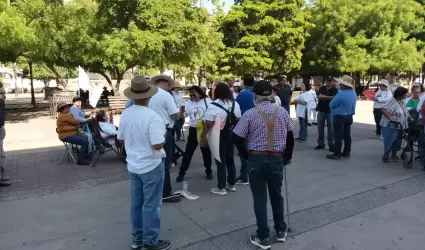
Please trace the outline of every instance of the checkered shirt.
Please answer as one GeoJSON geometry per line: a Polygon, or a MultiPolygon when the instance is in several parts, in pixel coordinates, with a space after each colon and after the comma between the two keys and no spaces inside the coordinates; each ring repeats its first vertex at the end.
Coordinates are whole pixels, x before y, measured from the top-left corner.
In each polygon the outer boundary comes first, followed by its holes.
{"type": "MultiPolygon", "coordinates": [[[[246,138],[248,142],[248,150],[261,151],[268,151],[268,130],[267,123],[259,113],[254,108],[245,112],[236,126],[233,131],[237,135],[243,138],[246,138]]],[[[287,132],[292,130],[292,123],[288,113],[284,108],[280,107],[277,116],[274,127],[275,132],[274,137],[273,152],[283,152],[286,146],[287,132]]],[[[275,106],[269,102],[260,102],[256,107],[265,112],[268,117],[272,118],[275,106]]]]}

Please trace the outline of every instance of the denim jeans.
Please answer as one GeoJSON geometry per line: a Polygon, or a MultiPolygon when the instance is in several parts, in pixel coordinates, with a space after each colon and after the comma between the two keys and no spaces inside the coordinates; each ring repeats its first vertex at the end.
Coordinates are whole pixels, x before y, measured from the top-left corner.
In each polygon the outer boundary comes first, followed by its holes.
{"type": "Polygon", "coordinates": [[[241,164],[240,175],[239,179],[243,180],[244,181],[248,181],[248,163],[246,159],[245,160],[242,156],[238,157],[240,158],[241,164]]]}
{"type": "Polygon", "coordinates": [[[376,128],[376,132],[375,130],[376,135],[380,136],[381,134],[381,128],[380,123],[382,116],[382,109],[376,108],[375,107],[373,111],[374,117],[376,128]]]}
{"type": "Polygon", "coordinates": [[[157,243],[160,230],[160,210],[162,202],[162,194],[164,179],[164,164],[160,163],[157,167],[149,172],[142,174],[129,173],[131,201],[131,214],[132,236],[133,242],[138,244],[153,245],[157,243]]]}
{"type": "Polygon", "coordinates": [[[71,135],[61,140],[64,142],[65,142],[76,145],[80,145],[81,146],[80,151],[78,156],[78,160],[79,162],[84,161],[87,157],[88,153],[88,149],[89,145],[88,139],[89,138],[78,135],[71,135]]]}
{"type": "Polygon", "coordinates": [[[317,120],[318,126],[317,124],[318,130],[318,138],[317,142],[319,146],[325,146],[324,133],[325,125],[325,121],[327,125],[327,137],[329,149],[334,147],[334,138],[333,125],[333,121],[332,117],[330,113],[326,113],[319,111],[318,113],[317,120]]]}
{"type": "Polygon", "coordinates": [[[423,128],[420,133],[419,138],[419,153],[421,160],[421,164],[425,169],[425,134],[424,132],[425,128],[423,128]]]}
{"type": "Polygon", "coordinates": [[[165,170],[164,182],[163,191],[164,196],[167,196],[171,194],[172,189],[171,184],[170,173],[170,169],[172,164],[174,153],[174,147],[175,143],[174,138],[172,135],[172,129],[167,128],[166,141],[165,145],[164,146],[164,150],[166,154],[166,157],[164,162],[165,170]]]}
{"type": "Polygon", "coordinates": [[[287,231],[287,226],[284,220],[284,200],[281,193],[283,178],[283,158],[278,156],[250,155],[248,161],[250,185],[254,202],[254,208],[257,224],[257,237],[264,239],[269,237],[270,231],[268,226],[267,211],[267,189],[269,192],[269,196],[273,214],[274,226],[276,232],[287,231]]]}
{"type": "Polygon", "coordinates": [[[226,175],[227,177],[227,183],[232,186],[235,185],[236,179],[236,170],[234,160],[234,147],[233,143],[230,142],[232,141],[222,142],[221,140],[220,145],[220,150],[219,148],[220,158],[221,162],[215,160],[217,167],[217,177],[218,183],[217,187],[220,189],[224,189],[226,186],[226,175]]]}
{"type": "Polygon", "coordinates": [[[400,133],[401,133],[398,129],[390,127],[382,127],[382,134],[384,145],[384,154],[388,154],[390,153],[395,154],[399,151],[401,147],[402,141],[399,137],[400,133]]]}
{"type": "Polygon", "coordinates": [[[305,118],[300,118],[300,117],[298,118],[300,127],[299,134],[299,139],[303,141],[305,141],[307,140],[308,132],[308,120],[305,118]]]}
{"type": "Polygon", "coordinates": [[[334,132],[335,143],[334,154],[338,156],[342,155],[341,154],[342,146],[342,142],[344,139],[344,145],[343,154],[349,154],[351,151],[351,126],[353,122],[353,118],[350,114],[350,116],[334,116],[333,126],[334,132]]]}
{"type": "Polygon", "coordinates": [[[290,115],[290,104],[283,104],[282,107],[286,109],[289,115],[290,115]]]}
{"type": "MultiPolygon", "coordinates": [[[[195,151],[198,146],[197,136],[197,132],[196,128],[192,127],[189,128],[189,133],[187,142],[180,169],[180,175],[185,175],[188,169],[191,162],[191,160],[195,151]]],[[[203,159],[205,169],[205,173],[208,174],[212,173],[212,158],[210,148],[200,147],[203,159]]]]}

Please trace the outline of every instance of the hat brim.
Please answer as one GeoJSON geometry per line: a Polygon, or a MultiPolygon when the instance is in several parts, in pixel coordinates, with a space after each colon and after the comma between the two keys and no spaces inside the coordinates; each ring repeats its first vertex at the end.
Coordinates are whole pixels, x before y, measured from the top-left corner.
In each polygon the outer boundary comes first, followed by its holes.
{"type": "Polygon", "coordinates": [[[67,105],[63,105],[57,108],[57,112],[61,112],[59,111],[66,107],[70,107],[74,105],[72,104],[65,104],[67,105]]]}
{"type": "Polygon", "coordinates": [[[378,83],[379,86],[382,86],[380,85],[388,87],[389,86],[388,83],[378,83]]]}
{"type": "Polygon", "coordinates": [[[158,80],[164,80],[168,82],[169,84],[169,89],[173,89],[174,87],[175,82],[174,81],[171,77],[164,75],[158,75],[154,77],[149,81],[155,85],[158,80]]]}
{"type": "Polygon", "coordinates": [[[83,101],[83,98],[81,97],[75,97],[76,98],[73,98],[72,102],[75,103],[73,102],[79,101],[83,101]]]}
{"type": "Polygon", "coordinates": [[[129,98],[132,99],[136,100],[145,99],[149,98],[155,95],[158,91],[158,87],[154,85],[149,85],[149,89],[147,92],[141,93],[136,93],[132,91],[131,87],[128,87],[128,88],[124,90],[124,95],[129,98]]]}
{"type": "Polygon", "coordinates": [[[334,80],[338,81],[337,82],[351,88],[354,88],[354,86],[350,83],[340,78],[334,80]]]}

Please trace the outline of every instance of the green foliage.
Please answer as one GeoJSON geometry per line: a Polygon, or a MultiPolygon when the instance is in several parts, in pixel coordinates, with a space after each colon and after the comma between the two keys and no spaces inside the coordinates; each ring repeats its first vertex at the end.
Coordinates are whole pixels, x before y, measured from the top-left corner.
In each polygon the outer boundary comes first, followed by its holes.
{"type": "Polygon", "coordinates": [[[273,74],[288,72],[301,67],[302,50],[305,40],[308,35],[307,30],[312,26],[310,22],[310,13],[308,9],[304,8],[305,3],[301,0],[271,1],[246,0],[237,5],[233,6],[230,12],[222,18],[222,31],[224,35],[224,43],[227,47],[226,52],[226,56],[221,62],[223,71],[229,70],[240,75],[246,72],[253,72],[259,70],[266,70],[273,74]]]}
{"type": "Polygon", "coordinates": [[[424,14],[423,6],[412,0],[403,1],[393,0],[379,0],[370,2],[366,0],[321,0],[314,1],[312,10],[314,27],[311,31],[311,36],[307,43],[303,58],[304,66],[302,71],[311,73],[332,72],[363,72],[416,71],[420,69],[425,61],[422,41],[416,40],[415,36],[424,31],[424,20],[420,16],[424,14]]]}

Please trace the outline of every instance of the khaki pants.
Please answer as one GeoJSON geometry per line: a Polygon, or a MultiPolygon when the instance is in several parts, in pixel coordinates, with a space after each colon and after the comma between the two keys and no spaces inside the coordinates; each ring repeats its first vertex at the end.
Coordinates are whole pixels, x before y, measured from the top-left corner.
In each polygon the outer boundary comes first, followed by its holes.
{"type": "Polygon", "coordinates": [[[2,127],[0,129],[0,169],[1,167],[0,176],[0,181],[1,179],[1,178],[5,177],[6,168],[5,167],[6,163],[6,159],[4,149],[4,141],[6,134],[5,129],[6,128],[2,127]]]}

